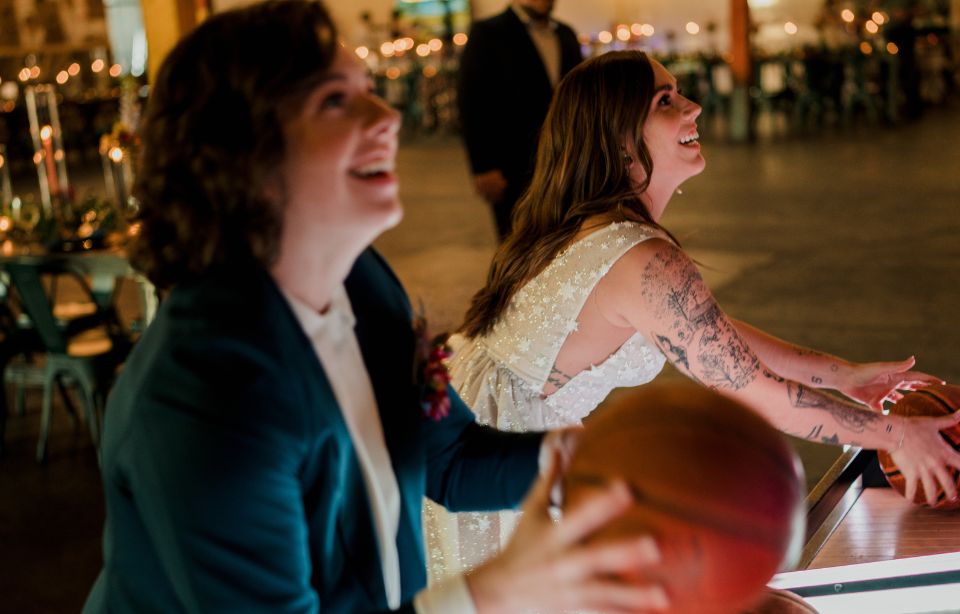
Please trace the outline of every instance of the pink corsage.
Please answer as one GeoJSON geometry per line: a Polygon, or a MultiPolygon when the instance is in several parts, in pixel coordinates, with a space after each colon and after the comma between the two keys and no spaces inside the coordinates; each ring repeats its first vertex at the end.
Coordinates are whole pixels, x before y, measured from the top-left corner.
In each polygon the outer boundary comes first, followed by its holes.
{"type": "Polygon", "coordinates": [[[451,404],[447,388],[451,378],[445,363],[452,355],[452,351],[447,342],[448,335],[443,334],[430,338],[427,334],[426,320],[420,315],[414,320],[414,332],[416,336],[417,354],[414,364],[415,372],[415,380],[421,391],[420,401],[425,417],[438,422],[450,413],[451,404]]]}

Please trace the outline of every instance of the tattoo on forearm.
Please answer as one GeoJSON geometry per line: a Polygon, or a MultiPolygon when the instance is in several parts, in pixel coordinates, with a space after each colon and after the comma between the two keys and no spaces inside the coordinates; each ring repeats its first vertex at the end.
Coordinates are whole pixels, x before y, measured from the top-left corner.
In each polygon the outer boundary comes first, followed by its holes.
{"type": "Polygon", "coordinates": [[[573,377],[560,370],[554,365],[551,369],[551,371],[546,381],[558,389],[568,383],[573,377]]]}
{"type": "Polygon", "coordinates": [[[825,444],[835,445],[839,445],[840,443],[839,437],[837,433],[835,433],[830,437],[825,436],[821,438],[821,442],[825,444]]]}
{"type": "Polygon", "coordinates": [[[874,430],[878,422],[882,420],[882,415],[858,407],[854,407],[797,383],[788,382],[788,393],[792,405],[798,408],[808,408],[825,410],[830,413],[837,423],[855,433],[861,433],[867,430],[874,430]]]}
{"type": "Polygon", "coordinates": [[[643,271],[644,296],[653,301],[656,317],[671,321],[669,335],[655,334],[659,348],[676,364],[703,383],[711,387],[737,390],[746,386],[755,379],[760,369],[759,361],[724,315],[705,286],[698,272],[689,260],[676,251],[658,253],[643,271]],[[678,285],[670,280],[682,280],[678,285]],[[696,357],[694,364],[689,360],[696,357]]]}
{"type": "Polygon", "coordinates": [[[820,434],[823,428],[823,424],[821,424],[814,427],[804,438],[809,440],[817,438],[820,434]]]}
{"type": "Polygon", "coordinates": [[[779,383],[782,383],[786,381],[785,378],[767,369],[762,370],[763,375],[767,378],[775,381],[779,383]]]}
{"type": "Polygon", "coordinates": [[[794,352],[799,356],[810,356],[823,357],[827,355],[821,352],[809,348],[797,347],[794,352]]]}
{"type": "Polygon", "coordinates": [[[811,382],[818,385],[823,383],[823,381],[821,377],[816,376],[812,376],[811,378],[811,382]]]}

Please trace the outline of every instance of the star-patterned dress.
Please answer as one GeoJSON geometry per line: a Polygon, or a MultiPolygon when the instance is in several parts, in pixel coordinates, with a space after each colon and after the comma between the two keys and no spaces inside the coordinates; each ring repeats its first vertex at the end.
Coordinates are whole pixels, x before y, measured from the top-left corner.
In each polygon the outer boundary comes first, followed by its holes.
{"type": "MultiPolygon", "coordinates": [[[[545,399],[541,393],[567,335],[577,329],[577,319],[587,299],[598,282],[629,249],[647,239],[665,236],[652,226],[628,222],[613,223],[578,240],[561,252],[542,272],[518,290],[491,332],[483,337],[469,339],[455,335],[450,341],[455,352],[450,365],[453,386],[476,414],[478,422],[509,431],[545,430],[578,424],[616,388],[637,386],[651,381],[661,370],[666,360],[658,348],[637,332],[604,361],[580,372],[545,399]]],[[[424,514],[431,582],[472,569],[498,552],[511,533],[518,517],[518,512],[468,513],[452,514],[427,500],[424,514]]]]}

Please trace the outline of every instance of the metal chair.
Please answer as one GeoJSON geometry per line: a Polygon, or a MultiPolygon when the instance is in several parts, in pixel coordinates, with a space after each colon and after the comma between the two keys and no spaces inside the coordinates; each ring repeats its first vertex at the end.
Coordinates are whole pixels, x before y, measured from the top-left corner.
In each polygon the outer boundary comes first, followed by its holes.
{"type": "Polygon", "coordinates": [[[43,399],[40,431],[37,448],[37,461],[45,460],[47,443],[53,411],[53,389],[58,388],[68,410],[74,414],[67,388],[70,384],[79,388],[85,420],[98,455],[102,416],[105,400],[117,369],[125,358],[132,344],[131,339],[121,324],[112,303],[106,303],[91,290],[82,272],[72,267],[68,261],[44,260],[7,263],[5,267],[17,292],[21,306],[31,322],[40,341],[46,359],[43,369],[43,399]],[[53,302],[43,281],[44,276],[54,280],[64,276],[72,277],[83,290],[93,307],[83,314],[68,320],[57,319],[53,302]]]}

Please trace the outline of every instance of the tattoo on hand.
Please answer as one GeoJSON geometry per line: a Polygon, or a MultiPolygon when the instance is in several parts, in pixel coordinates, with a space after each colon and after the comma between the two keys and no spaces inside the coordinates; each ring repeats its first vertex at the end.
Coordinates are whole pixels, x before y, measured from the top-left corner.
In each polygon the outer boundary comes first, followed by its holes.
{"type": "Polygon", "coordinates": [[[759,361],[726,318],[704,284],[699,273],[689,260],[678,251],[670,250],[656,255],[643,271],[644,296],[653,302],[656,315],[663,320],[672,320],[670,335],[655,335],[658,345],[671,360],[706,385],[716,388],[738,390],[750,384],[756,377],[760,369],[759,361]],[[690,356],[696,356],[696,362],[691,367],[690,356]],[[682,280],[679,284],[670,280],[682,280]]]}

